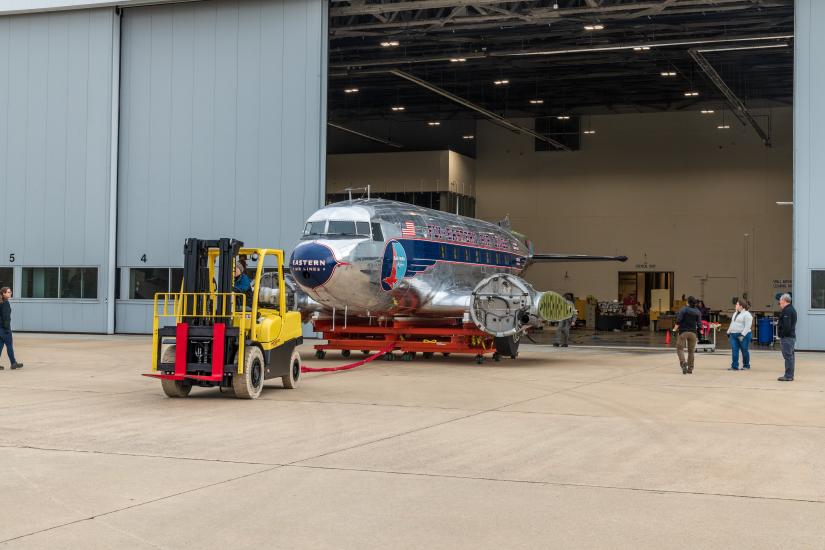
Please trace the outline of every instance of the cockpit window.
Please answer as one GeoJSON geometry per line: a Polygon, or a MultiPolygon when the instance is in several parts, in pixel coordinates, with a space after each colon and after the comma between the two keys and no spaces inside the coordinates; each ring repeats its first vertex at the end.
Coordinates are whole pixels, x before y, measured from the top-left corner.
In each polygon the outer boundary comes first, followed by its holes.
{"type": "Polygon", "coordinates": [[[321,221],[307,222],[304,231],[304,235],[321,235],[325,233],[325,229],[326,221],[322,219],[321,221]]]}
{"type": "Polygon", "coordinates": [[[304,233],[304,237],[313,236],[321,236],[332,237],[336,236],[363,237],[370,238],[370,222],[342,221],[331,220],[327,221],[323,220],[321,221],[308,222],[305,227],[304,233]]]}
{"type": "Polygon", "coordinates": [[[354,221],[336,221],[330,220],[328,226],[327,234],[334,235],[356,235],[356,227],[354,221]]]}
{"type": "Polygon", "coordinates": [[[372,225],[372,232],[373,240],[378,241],[384,241],[381,228],[380,223],[376,222],[372,222],[371,227],[372,225]]]}
{"type": "Polygon", "coordinates": [[[365,222],[357,221],[356,224],[356,235],[361,236],[370,237],[370,226],[369,222],[365,222]]]}

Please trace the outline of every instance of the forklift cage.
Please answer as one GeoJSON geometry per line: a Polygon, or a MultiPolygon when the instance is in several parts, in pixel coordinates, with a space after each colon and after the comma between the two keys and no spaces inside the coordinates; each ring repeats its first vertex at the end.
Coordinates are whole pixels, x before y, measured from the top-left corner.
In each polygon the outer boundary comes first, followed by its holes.
{"type": "Polygon", "coordinates": [[[283,274],[283,251],[278,249],[240,248],[238,254],[249,256],[258,256],[254,281],[251,311],[247,311],[247,297],[244,293],[228,292],[218,292],[215,280],[215,264],[222,251],[217,248],[208,248],[208,267],[211,292],[183,292],[183,282],[179,293],[155,293],[153,308],[152,371],[158,371],[159,331],[162,319],[174,319],[176,325],[182,323],[184,318],[202,320],[207,324],[230,321],[231,326],[239,328],[237,369],[239,374],[243,373],[243,358],[247,337],[252,342],[257,342],[257,320],[259,308],[258,294],[258,285],[263,273],[264,261],[267,256],[274,256],[277,261],[279,288],[279,315],[283,318],[286,313],[285,285],[283,274]]]}

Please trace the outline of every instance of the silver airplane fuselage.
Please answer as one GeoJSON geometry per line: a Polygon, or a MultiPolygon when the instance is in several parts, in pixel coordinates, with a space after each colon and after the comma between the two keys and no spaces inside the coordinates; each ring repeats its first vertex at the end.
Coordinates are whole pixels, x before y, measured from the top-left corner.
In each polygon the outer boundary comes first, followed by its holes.
{"type": "Polygon", "coordinates": [[[531,244],[515,233],[492,223],[398,202],[379,199],[359,199],[329,205],[317,211],[308,218],[302,239],[292,252],[290,267],[292,276],[301,289],[326,310],[358,316],[464,316],[467,311],[471,292],[480,281],[493,274],[502,273],[521,275],[530,262],[531,244]]]}

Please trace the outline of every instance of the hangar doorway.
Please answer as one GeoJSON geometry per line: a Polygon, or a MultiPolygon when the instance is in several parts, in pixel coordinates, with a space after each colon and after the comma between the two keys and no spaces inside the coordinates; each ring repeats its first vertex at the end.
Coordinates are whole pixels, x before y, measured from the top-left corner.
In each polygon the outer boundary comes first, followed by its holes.
{"type": "MultiPolygon", "coordinates": [[[[342,0],[330,4],[329,113],[327,197],[361,187],[398,195],[446,192],[471,198],[475,212],[461,212],[492,222],[506,218],[516,230],[532,239],[537,253],[628,255],[628,264],[535,264],[525,276],[538,289],[572,293],[586,318],[585,304],[604,305],[606,311],[620,310],[631,284],[649,316],[655,291],[666,291],[671,315],[683,295],[697,296],[723,323],[732,314],[731,297],[748,296],[756,316],[775,314],[775,283],[791,280],[793,168],[793,0],[778,0],[768,5],[741,0],[703,1],[558,0],[521,3],[487,1],[373,1],[366,3],[342,0]]],[[[605,342],[593,328],[579,327],[584,341],[605,342]]],[[[649,343],[658,346],[664,342],[664,334],[655,332],[649,343]]]]}
{"type": "Polygon", "coordinates": [[[650,311],[664,312],[671,311],[675,305],[674,284],[675,274],[671,272],[655,271],[623,271],[618,273],[618,295],[617,300],[625,307],[638,305],[636,313],[643,318],[637,323],[641,329],[648,326],[649,315],[650,311]]]}

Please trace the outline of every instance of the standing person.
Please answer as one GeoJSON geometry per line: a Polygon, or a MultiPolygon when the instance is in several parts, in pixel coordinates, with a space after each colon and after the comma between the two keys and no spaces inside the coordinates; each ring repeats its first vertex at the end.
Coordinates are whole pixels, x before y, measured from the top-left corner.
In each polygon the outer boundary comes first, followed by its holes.
{"type": "Polygon", "coordinates": [[[753,318],[749,311],[747,301],[743,298],[739,298],[736,304],[736,312],[733,317],[727,332],[731,346],[732,352],[732,361],[730,370],[739,371],[739,354],[741,349],[742,361],[742,369],[746,370],[750,369],[750,365],[749,344],[752,338],[752,328],[753,318]]]}
{"type": "Polygon", "coordinates": [[[781,309],[778,321],[778,335],[780,339],[780,345],[785,364],[785,372],[784,376],[779,377],[777,381],[793,381],[795,372],[795,331],[797,320],[797,313],[792,305],[792,299],[791,295],[786,293],[781,296],[779,302],[781,309]]]}
{"type": "Polygon", "coordinates": [[[564,297],[572,307],[574,312],[572,317],[568,319],[559,322],[559,326],[556,333],[554,347],[568,347],[570,335],[571,326],[575,324],[577,320],[577,311],[575,307],[575,299],[571,293],[566,293],[564,297]]]}
{"type": "MultiPolygon", "coordinates": [[[[12,370],[22,368],[23,364],[17,362],[14,354],[12,333],[11,326],[11,306],[9,301],[12,297],[12,290],[8,287],[2,287],[0,290],[0,356],[4,346],[6,347],[12,370]]],[[[5,369],[1,365],[0,370],[5,369]]]]}
{"type": "Polygon", "coordinates": [[[677,315],[675,330],[678,330],[679,334],[677,341],[677,354],[679,359],[683,374],[693,374],[695,350],[698,339],[697,333],[700,330],[702,314],[696,307],[697,301],[693,296],[689,296],[687,300],[687,305],[680,310],[677,315]],[[684,351],[686,346],[688,350],[688,356],[686,362],[684,351]]]}

